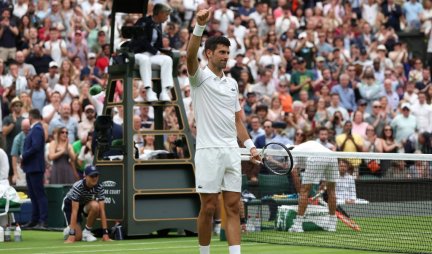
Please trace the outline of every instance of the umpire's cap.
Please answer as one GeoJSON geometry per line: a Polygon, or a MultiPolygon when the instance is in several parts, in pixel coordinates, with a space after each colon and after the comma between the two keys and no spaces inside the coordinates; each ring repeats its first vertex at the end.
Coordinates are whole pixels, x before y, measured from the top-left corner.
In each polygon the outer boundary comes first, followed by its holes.
{"type": "Polygon", "coordinates": [[[86,167],[84,173],[85,176],[87,176],[100,175],[100,172],[97,170],[95,166],[91,165],[90,165],[86,167]]]}

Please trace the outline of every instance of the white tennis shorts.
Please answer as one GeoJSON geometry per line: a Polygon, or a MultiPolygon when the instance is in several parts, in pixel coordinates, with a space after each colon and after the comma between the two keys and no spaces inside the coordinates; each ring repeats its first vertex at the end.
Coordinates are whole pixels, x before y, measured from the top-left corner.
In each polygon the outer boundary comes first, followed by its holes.
{"type": "Polygon", "coordinates": [[[196,150],[195,158],[195,168],[196,190],[199,193],[218,193],[222,191],[241,192],[241,157],[238,148],[204,148],[196,150]]]}
{"type": "Polygon", "coordinates": [[[309,157],[307,159],[305,171],[302,180],[302,184],[319,184],[320,180],[325,180],[328,182],[335,182],[339,174],[337,158],[315,157],[309,157]]]}

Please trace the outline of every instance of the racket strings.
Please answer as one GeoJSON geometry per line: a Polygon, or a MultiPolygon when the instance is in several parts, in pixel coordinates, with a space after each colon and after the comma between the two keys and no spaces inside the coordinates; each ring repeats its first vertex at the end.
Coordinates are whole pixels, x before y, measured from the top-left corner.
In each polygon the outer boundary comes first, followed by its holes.
{"type": "Polygon", "coordinates": [[[276,154],[266,154],[265,150],[264,152],[263,161],[264,165],[273,171],[278,174],[284,174],[288,172],[291,168],[291,162],[288,154],[285,149],[275,149],[275,146],[272,147],[273,151],[276,150],[279,152],[276,154]]]}

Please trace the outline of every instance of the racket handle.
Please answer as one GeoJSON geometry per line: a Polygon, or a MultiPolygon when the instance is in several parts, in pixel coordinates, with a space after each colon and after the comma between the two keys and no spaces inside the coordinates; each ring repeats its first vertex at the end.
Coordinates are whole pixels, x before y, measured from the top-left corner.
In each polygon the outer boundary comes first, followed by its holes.
{"type": "Polygon", "coordinates": [[[244,161],[250,161],[256,164],[262,164],[262,162],[257,160],[255,160],[251,161],[251,156],[245,155],[241,155],[241,160],[244,161]]]}

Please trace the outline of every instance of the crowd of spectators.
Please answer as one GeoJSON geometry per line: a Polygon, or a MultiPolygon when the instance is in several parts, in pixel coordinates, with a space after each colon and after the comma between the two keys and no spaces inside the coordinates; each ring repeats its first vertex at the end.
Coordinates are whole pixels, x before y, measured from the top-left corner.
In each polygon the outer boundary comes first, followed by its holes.
{"type": "MultiPolygon", "coordinates": [[[[240,103],[244,112],[244,120],[256,145],[260,148],[271,139],[296,144],[312,139],[318,140],[332,150],[347,151],[432,153],[432,90],[429,58],[432,54],[432,5],[430,0],[416,1],[337,0],[317,1],[283,0],[182,0],[157,0],[149,3],[147,14],[151,14],[153,4],[160,2],[168,3],[173,10],[168,21],[163,24],[164,47],[179,51],[178,76],[189,124],[194,134],[195,127],[186,67],[186,48],[195,22],[192,18],[197,6],[213,8],[214,14],[203,36],[203,42],[211,35],[224,35],[231,41],[230,58],[225,74],[238,80],[240,103]],[[421,33],[427,43],[428,58],[414,57],[406,44],[399,39],[399,34],[405,32],[421,33]]],[[[47,160],[52,168],[47,175],[47,183],[72,183],[93,156],[91,147],[94,117],[101,114],[111,55],[109,41],[114,35],[114,49],[119,48],[125,40],[120,34],[121,26],[133,26],[142,14],[120,14],[111,18],[112,0],[0,0],[0,85],[2,146],[9,158],[11,180],[15,183],[19,179],[20,141],[30,127],[26,120],[29,109],[38,108],[42,114],[47,134],[47,160]],[[115,33],[111,35],[110,18],[116,19],[115,33]],[[96,87],[103,91],[96,95],[89,92],[96,87]]],[[[136,106],[134,110],[134,129],[152,128],[154,119],[152,106],[136,106]]],[[[174,107],[166,107],[164,113],[164,129],[177,129],[179,125],[174,107]]],[[[153,136],[134,135],[141,154],[153,148],[153,136]]],[[[143,82],[137,79],[133,85],[135,101],[145,101],[145,91],[143,82]]],[[[424,170],[409,170],[406,177],[431,177],[429,166],[424,170]]],[[[113,117],[116,124],[123,124],[123,109],[117,106],[113,117]]],[[[116,83],[116,100],[122,100],[123,83],[116,83]]],[[[202,46],[198,53],[201,66],[207,65],[202,46]]],[[[166,136],[168,150],[177,148],[169,148],[176,138],[166,136]]]]}

